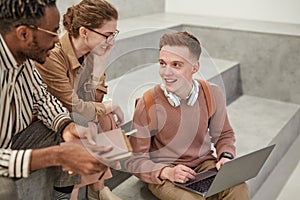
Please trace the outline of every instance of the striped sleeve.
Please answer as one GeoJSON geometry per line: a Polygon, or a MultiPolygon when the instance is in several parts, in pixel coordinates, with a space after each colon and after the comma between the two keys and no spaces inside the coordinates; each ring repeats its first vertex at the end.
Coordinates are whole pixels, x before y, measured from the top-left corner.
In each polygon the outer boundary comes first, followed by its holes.
{"type": "MultiPolygon", "coordinates": [[[[67,119],[69,119],[69,113],[66,108],[62,106],[61,102],[47,91],[46,86],[42,81],[42,80],[38,72],[34,66],[33,69],[33,79],[34,89],[33,102],[34,112],[36,112],[39,119],[41,119],[44,123],[47,126],[53,130],[56,131],[58,130],[58,126],[62,120],[67,119]]],[[[33,63],[30,64],[33,65],[33,63]]]]}
{"type": "Polygon", "coordinates": [[[30,173],[30,159],[32,150],[16,150],[0,149],[0,176],[12,177],[17,178],[28,177],[30,173]]]}

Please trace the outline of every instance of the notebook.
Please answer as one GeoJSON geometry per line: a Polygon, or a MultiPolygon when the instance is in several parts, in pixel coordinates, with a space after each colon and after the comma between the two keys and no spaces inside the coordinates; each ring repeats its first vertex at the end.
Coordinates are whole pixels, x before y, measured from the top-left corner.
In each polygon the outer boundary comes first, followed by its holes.
{"type": "MultiPolygon", "coordinates": [[[[97,146],[111,146],[114,148],[110,151],[102,154],[100,155],[105,158],[113,161],[117,161],[126,159],[132,156],[132,148],[130,143],[127,137],[125,132],[120,128],[116,129],[113,129],[113,130],[97,134],[95,138],[95,143],[96,141],[97,146]]],[[[134,130],[130,132],[134,132],[136,130],[134,130]]]]}
{"type": "Polygon", "coordinates": [[[275,145],[275,144],[256,151],[234,159],[223,164],[219,171],[215,168],[197,174],[195,179],[183,184],[174,182],[172,183],[177,186],[190,191],[198,194],[204,197],[208,197],[231,187],[238,184],[246,181],[256,176],[259,172],[272,151],[275,145]]]}

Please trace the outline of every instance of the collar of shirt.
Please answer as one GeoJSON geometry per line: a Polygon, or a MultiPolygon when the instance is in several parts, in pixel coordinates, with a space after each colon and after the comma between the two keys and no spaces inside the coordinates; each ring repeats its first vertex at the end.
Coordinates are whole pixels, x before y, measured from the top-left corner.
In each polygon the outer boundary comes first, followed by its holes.
{"type": "Polygon", "coordinates": [[[72,45],[70,39],[70,37],[68,33],[65,33],[60,39],[60,45],[63,51],[67,55],[68,59],[69,60],[71,64],[72,70],[74,70],[80,67],[81,67],[80,62],[79,64],[78,58],[77,58],[72,45]]]}
{"type": "Polygon", "coordinates": [[[12,69],[10,68],[19,69],[19,64],[18,66],[17,62],[11,52],[3,38],[1,34],[0,35],[0,51],[1,55],[3,55],[2,59],[4,63],[3,67],[7,68],[7,70],[12,69]]]}

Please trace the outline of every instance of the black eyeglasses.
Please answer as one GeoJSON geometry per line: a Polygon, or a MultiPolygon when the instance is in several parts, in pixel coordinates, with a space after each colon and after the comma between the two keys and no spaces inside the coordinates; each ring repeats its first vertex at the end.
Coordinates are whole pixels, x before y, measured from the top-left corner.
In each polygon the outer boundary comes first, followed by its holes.
{"type": "Polygon", "coordinates": [[[106,43],[110,43],[115,40],[115,39],[119,33],[119,30],[117,30],[109,35],[106,35],[95,30],[88,28],[87,29],[93,32],[106,38],[106,43]]]}
{"type": "Polygon", "coordinates": [[[41,31],[49,34],[53,36],[58,37],[60,33],[60,30],[57,30],[57,32],[50,31],[39,27],[34,25],[27,25],[28,27],[33,29],[41,31]]]}

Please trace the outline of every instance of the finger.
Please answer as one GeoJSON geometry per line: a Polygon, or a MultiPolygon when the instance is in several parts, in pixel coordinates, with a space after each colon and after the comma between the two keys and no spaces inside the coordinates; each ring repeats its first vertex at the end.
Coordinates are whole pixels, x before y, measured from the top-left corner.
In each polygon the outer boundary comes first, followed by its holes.
{"type": "Polygon", "coordinates": [[[180,179],[179,177],[177,182],[184,183],[186,182],[185,178],[186,179],[185,177],[180,177],[180,179]]]}
{"type": "Polygon", "coordinates": [[[115,113],[113,114],[114,118],[115,121],[118,127],[119,126],[122,124],[122,120],[119,116],[119,115],[115,113]]]}
{"type": "Polygon", "coordinates": [[[192,180],[195,179],[195,176],[191,174],[188,174],[187,177],[188,180],[192,180]]]}
{"type": "Polygon", "coordinates": [[[183,166],[182,170],[185,172],[187,172],[187,173],[192,175],[195,176],[198,174],[193,170],[190,168],[186,166],[183,166]]]}
{"type": "Polygon", "coordinates": [[[119,119],[119,124],[123,124],[124,122],[124,117],[123,117],[119,119]]]}
{"type": "Polygon", "coordinates": [[[116,116],[116,122],[120,124],[124,122],[124,115],[121,111],[121,113],[116,113],[118,112],[114,113],[116,116]]]}
{"type": "Polygon", "coordinates": [[[87,139],[90,144],[95,145],[96,145],[96,143],[93,138],[92,134],[88,131],[85,136],[86,136],[87,139]]]}
{"type": "Polygon", "coordinates": [[[186,178],[183,179],[183,183],[185,183],[190,180],[186,177],[186,178]]]}
{"type": "Polygon", "coordinates": [[[219,170],[221,168],[222,164],[221,162],[218,162],[216,165],[217,170],[219,170]]]}
{"type": "Polygon", "coordinates": [[[92,134],[92,135],[96,135],[98,131],[98,129],[97,125],[93,122],[88,122],[88,127],[92,134]]]}
{"type": "Polygon", "coordinates": [[[98,146],[89,144],[89,145],[86,146],[92,151],[98,154],[99,155],[101,155],[102,154],[110,151],[114,148],[111,146],[98,146]]]}
{"type": "Polygon", "coordinates": [[[114,162],[116,163],[112,163],[114,164],[109,167],[113,168],[117,170],[121,170],[121,163],[119,162],[114,162]]]}
{"type": "Polygon", "coordinates": [[[124,120],[124,114],[121,110],[121,112],[118,116],[119,119],[122,123],[124,120]]]}

